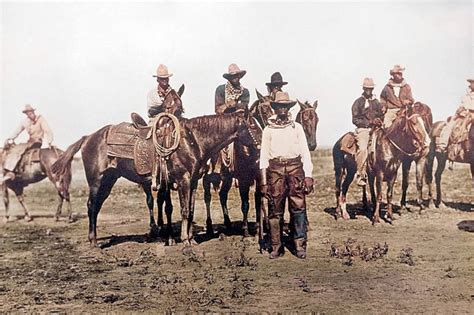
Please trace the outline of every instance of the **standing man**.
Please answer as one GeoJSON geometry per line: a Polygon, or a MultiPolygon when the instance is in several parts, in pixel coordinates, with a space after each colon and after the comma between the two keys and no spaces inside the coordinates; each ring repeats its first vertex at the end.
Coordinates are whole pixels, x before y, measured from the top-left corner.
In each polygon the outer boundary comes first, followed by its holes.
{"type": "Polygon", "coordinates": [[[169,79],[173,74],[168,72],[167,66],[160,64],[157,69],[157,74],[152,76],[158,78],[156,79],[158,83],[157,88],[150,90],[147,96],[147,110],[149,118],[153,118],[160,113],[166,110],[162,107],[166,94],[172,90],[171,86],[169,84],[169,79]]]}
{"type": "Polygon", "coordinates": [[[3,168],[4,176],[0,178],[0,183],[10,179],[11,180],[15,178],[14,171],[23,154],[29,149],[37,148],[41,148],[44,138],[46,138],[49,147],[52,147],[53,137],[53,133],[44,117],[41,115],[36,115],[35,110],[30,104],[27,104],[22,112],[27,116],[26,120],[21,123],[10,137],[6,141],[4,145],[6,156],[5,156],[3,168]],[[29,136],[27,143],[18,144],[12,147],[14,141],[25,129],[29,136]]]}
{"type": "Polygon", "coordinates": [[[269,124],[263,131],[260,155],[260,165],[262,181],[261,193],[269,199],[273,206],[269,208],[269,217],[272,248],[270,259],[278,258],[284,253],[281,241],[282,229],[281,223],[284,214],[285,200],[289,199],[289,211],[293,218],[290,228],[296,251],[296,256],[302,259],[306,258],[307,227],[305,195],[313,191],[313,182],[312,175],[313,165],[302,126],[298,123],[291,120],[289,114],[289,109],[297,103],[289,99],[288,92],[276,92],[275,100],[270,103],[277,115],[269,120],[269,124]]]}
{"type": "Polygon", "coordinates": [[[384,116],[381,105],[373,93],[375,85],[372,78],[365,78],[362,85],[363,91],[362,96],[355,100],[354,104],[352,106],[352,122],[356,127],[355,134],[357,145],[357,151],[355,155],[355,159],[357,164],[357,184],[360,186],[365,186],[367,182],[366,162],[368,154],[368,146],[370,134],[370,127],[375,126],[382,126],[384,116]]]}
{"type": "Polygon", "coordinates": [[[241,85],[240,80],[246,73],[246,71],[241,69],[235,64],[230,64],[228,68],[228,72],[223,74],[223,76],[227,81],[227,83],[222,85],[218,86],[215,92],[215,114],[221,114],[231,112],[242,108],[246,109],[248,106],[250,98],[249,90],[241,85]]]}
{"type": "Polygon", "coordinates": [[[447,124],[442,130],[437,144],[437,151],[442,152],[445,150],[448,144],[451,133],[455,126],[460,122],[462,122],[460,126],[461,130],[467,130],[468,125],[473,123],[474,117],[474,79],[466,79],[469,83],[468,92],[465,96],[462,97],[461,103],[455,114],[447,124]]]}
{"type": "Polygon", "coordinates": [[[405,79],[403,77],[403,71],[406,69],[396,64],[390,72],[391,78],[382,91],[380,97],[380,102],[385,110],[384,123],[384,127],[388,128],[396,117],[399,110],[414,103],[410,85],[406,83],[405,79]]]}

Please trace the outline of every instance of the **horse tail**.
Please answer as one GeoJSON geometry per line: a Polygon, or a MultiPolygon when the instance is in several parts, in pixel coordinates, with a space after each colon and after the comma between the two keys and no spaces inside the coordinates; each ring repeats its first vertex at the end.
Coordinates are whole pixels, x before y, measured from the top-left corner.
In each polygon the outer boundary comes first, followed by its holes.
{"type": "MultiPolygon", "coordinates": [[[[79,150],[82,146],[84,142],[89,136],[84,136],[73,144],[68,147],[67,149],[58,159],[51,167],[52,173],[56,176],[62,176],[69,173],[70,175],[71,167],[71,162],[74,156],[79,150]]],[[[65,176],[64,179],[66,182],[68,176],[65,176]]]]}

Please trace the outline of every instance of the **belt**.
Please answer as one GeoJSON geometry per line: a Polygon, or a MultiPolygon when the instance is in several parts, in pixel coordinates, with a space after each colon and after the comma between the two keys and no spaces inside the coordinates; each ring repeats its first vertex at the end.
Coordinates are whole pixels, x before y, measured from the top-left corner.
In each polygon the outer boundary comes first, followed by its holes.
{"type": "Polygon", "coordinates": [[[271,163],[288,164],[294,163],[297,162],[301,162],[301,156],[298,156],[294,158],[286,158],[280,157],[274,158],[268,161],[271,163]]]}

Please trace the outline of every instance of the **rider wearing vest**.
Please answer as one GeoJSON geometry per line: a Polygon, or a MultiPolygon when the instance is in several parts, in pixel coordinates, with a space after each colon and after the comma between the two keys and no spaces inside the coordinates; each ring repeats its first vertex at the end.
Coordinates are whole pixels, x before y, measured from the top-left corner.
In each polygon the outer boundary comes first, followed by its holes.
{"type": "Polygon", "coordinates": [[[36,115],[35,110],[31,105],[27,104],[22,112],[27,116],[27,119],[20,124],[13,133],[6,141],[4,145],[5,153],[3,166],[4,176],[0,178],[0,183],[10,179],[11,180],[15,178],[14,170],[23,155],[28,149],[41,148],[44,138],[46,138],[49,147],[52,147],[53,137],[53,133],[44,117],[40,115],[36,115]],[[28,142],[25,144],[19,144],[11,147],[14,141],[25,129],[29,136],[28,142]]]}
{"type": "Polygon", "coordinates": [[[385,110],[384,123],[384,127],[387,128],[391,125],[397,114],[401,109],[414,103],[410,85],[406,83],[403,77],[403,72],[406,68],[403,68],[399,65],[395,65],[393,69],[390,72],[391,78],[382,91],[380,97],[380,101],[385,110]]]}
{"type": "Polygon", "coordinates": [[[153,118],[160,113],[166,110],[162,107],[166,94],[172,90],[171,86],[169,84],[169,79],[173,74],[168,72],[168,68],[164,65],[160,64],[157,69],[157,74],[152,76],[157,78],[158,85],[156,89],[150,90],[147,96],[147,110],[149,118],[153,118]]]}
{"type": "Polygon", "coordinates": [[[228,72],[223,74],[223,78],[227,79],[227,83],[222,85],[218,86],[215,92],[215,113],[218,114],[228,113],[236,111],[238,109],[246,109],[248,106],[250,98],[249,90],[241,85],[240,80],[246,73],[246,71],[241,69],[235,64],[230,64],[228,68],[228,72]]]}
{"type": "Polygon", "coordinates": [[[467,94],[462,98],[461,103],[455,114],[447,124],[442,130],[437,145],[437,151],[442,152],[445,150],[448,144],[451,133],[455,126],[461,121],[461,130],[468,130],[468,126],[473,123],[474,119],[474,79],[466,79],[469,83],[469,90],[467,94]]]}
{"type": "Polygon", "coordinates": [[[355,132],[355,136],[357,144],[357,151],[355,155],[355,159],[357,164],[357,184],[360,186],[365,186],[367,181],[366,162],[368,154],[368,146],[370,135],[371,126],[381,126],[383,121],[384,116],[380,102],[377,99],[372,93],[375,86],[374,82],[372,78],[365,78],[362,85],[363,91],[362,96],[355,100],[354,104],[352,106],[352,122],[356,127],[355,132]]]}
{"type": "Polygon", "coordinates": [[[292,217],[290,227],[296,251],[296,256],[302,259],[306,258],[307,224],[305,195],[313,191],[312,170],[313,166],[302,125],[290,119],[289,110],[296,102],[289,99],[288,92],[276,92],[275,99],[270,103],[276,114],[269,120],[269,124],[263,131],[260,155],[260,165],[262,181],[261,193],[268,198],[273,206],[269,208],[269,217],[272,248],[269,259],[274,259],[282,256],[283,250],[281,241],[282,227],[281,223],[283,218],[286,198],[289,202],[289,210],[292,217]]]}

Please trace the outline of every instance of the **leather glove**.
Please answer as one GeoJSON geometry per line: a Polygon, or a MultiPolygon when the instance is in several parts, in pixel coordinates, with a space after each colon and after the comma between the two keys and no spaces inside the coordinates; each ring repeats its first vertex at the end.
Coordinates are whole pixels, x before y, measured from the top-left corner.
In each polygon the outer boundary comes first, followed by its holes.
{"type": "Polygon", "coordinates": [[[314,182],[313,178],[309,177],[305,177],[304,180],[304,193],[306,194],[310,194],[314,189],[313,184],[314,186],[314,182]]]}

